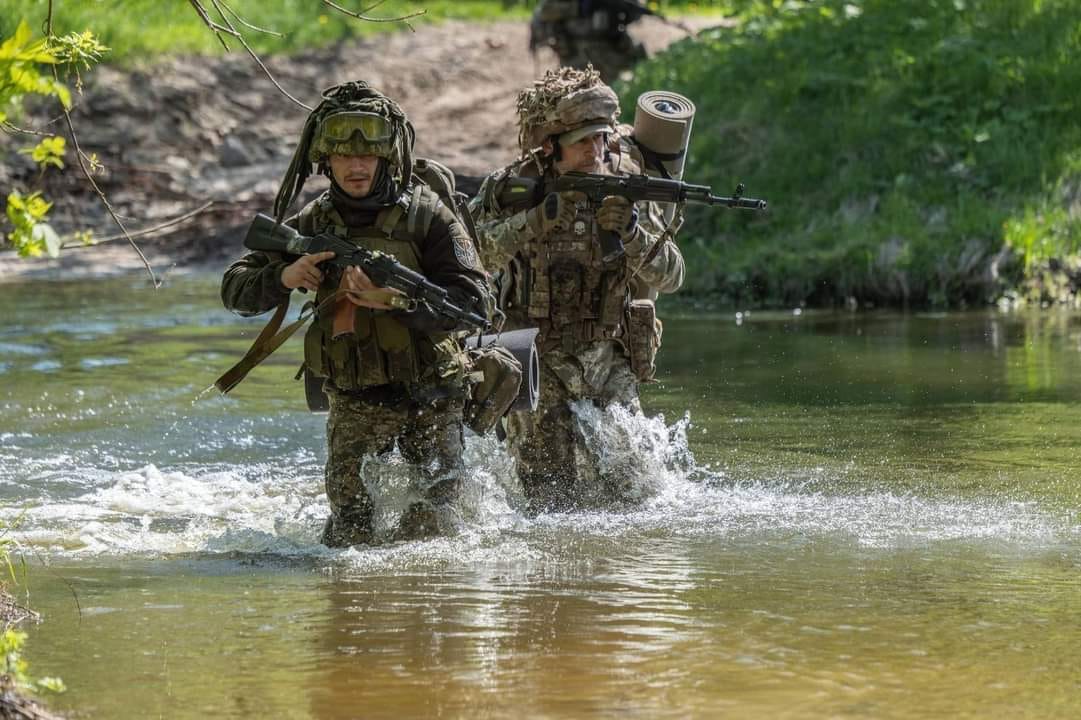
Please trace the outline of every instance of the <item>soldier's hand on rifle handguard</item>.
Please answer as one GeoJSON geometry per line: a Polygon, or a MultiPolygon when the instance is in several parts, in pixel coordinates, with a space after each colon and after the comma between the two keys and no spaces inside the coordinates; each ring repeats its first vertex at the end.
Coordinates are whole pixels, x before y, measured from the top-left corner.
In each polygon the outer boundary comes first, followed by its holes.
{"type": "Polygon", "coordinates": [[[571,227],[576,213],[576,204],[586,198],[581,193],[573,192],[553,192],[546,195],[541,203],[527,211],[526,220],[536,237],[541,237],[554,231],[571,227]]]}

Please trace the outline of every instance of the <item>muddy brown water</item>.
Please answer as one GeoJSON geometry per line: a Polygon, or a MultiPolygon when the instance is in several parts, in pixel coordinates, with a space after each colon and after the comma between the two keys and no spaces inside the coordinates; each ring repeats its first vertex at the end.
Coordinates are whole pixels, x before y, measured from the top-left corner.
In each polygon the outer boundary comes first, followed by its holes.
{"type": "MultiPolygon", "coordinates": [[[[667,312],[659,382],[644,391],[649,419],[580,407],[581,426],[601,450],[603,465],[634,468],[641,500],[631,507],[528,518],[511,467],[495,441],[471,438],[462,531],[454,537],[329,552],[316,542],[326,507],[321,490],[323,418],[306,413],[294,375],[300,348],[292,342],[226,399],[203,392],[262,326],[220,310],[214,275],[173,276],[156,292],[139,275],[104,282],[40,283],[0,286],[0,505],[29,561],[30,602],[45,618],[30,630],[27,656],[35,676],[61,676],[69,688],[51,706],[98,718],[698,717],[777,718],[1072,717],[1081,712],[1081,514],[1081,316],[1068,313],[863,314],[667,312]]],[[[389,463],[381,503],[388,523],[405,497],[397,467],[389,463]]]]}

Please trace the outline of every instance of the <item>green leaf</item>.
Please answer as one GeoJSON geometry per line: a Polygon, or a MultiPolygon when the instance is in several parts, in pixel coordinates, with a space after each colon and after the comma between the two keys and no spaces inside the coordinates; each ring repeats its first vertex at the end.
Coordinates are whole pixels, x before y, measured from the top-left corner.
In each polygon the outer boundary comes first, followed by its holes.
{"type": "Polygon", "coordinates": [[[32,32],[29,25],[25,19],[21,19],[18,27],[13,38],[15,46],[20,47],[26,45],[32,36],[32,32]]]}
{"type": "Polygon", "coordinates": [[[8,216],[11,217],[13,212],[20,212],[25,210],[25,203],[22,195],[16,191],[12,191],[7,198],[8,216]]]}
{"type": "Polygon", "coordinates": [[[26,211],[34,221],[38,221],[44,218],[52,206],[52,203],[45,200],[38,191],[26,198],[26,211]]]}
{"type": "Polygon", "coordinates": [[[62,693],[66,691],[66,686],[62,679],[57,677],[44,677],[36,680],[36,685],[42,689],[57,693],[62,693]]]}
{"type": "Polygon", "coordinates": [[[34,226],[32,236],[35,241],[44,247],[45,251],[50,257],[55,258],[59,256],[61,247],[61,241],[59,236],[51,226],[47,223],[39,223],[34,226]]]}
{"type": "Polygon", "coordinates": [[[24,154],[30,154],[32,159],[41,167],[52,166],[63,169],[64,165],[63,160],[66,148],[66,139],[60,136],[51,136],[40,141],[34,148],[19,150],[24,154]]]}

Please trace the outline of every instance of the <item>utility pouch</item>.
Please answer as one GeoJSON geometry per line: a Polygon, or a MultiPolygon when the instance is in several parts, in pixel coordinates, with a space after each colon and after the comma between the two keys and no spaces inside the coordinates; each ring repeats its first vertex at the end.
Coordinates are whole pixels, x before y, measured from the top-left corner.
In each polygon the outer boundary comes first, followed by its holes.
{"type": "Polygon", "coordinates": [[[655,359],[661,344],[662,324],[656,316],[655,303],[647,298],[630,301],[627,311],[627,318],[625,343],[629,353],[632,372],[641,383],[653,381],[656,372],[655,359]]]}
{"type": "Polygon", "coordinates": [[[304,338],[304,354],[305,364],[315,376],[324,377],[329,376],[330,372],[327,360],[327,355],[324,349],[324,330],[316,320],[309,327],[304,338]]]}
{"type": "Polygon", "coordinates": [[[329,375],[336,387],[342,390],[349,391],[357,389],[357,368],[356,337],[352,332],[340,336],[325,339],[325,347],[327,363],[330,371],[329,375]]]}
{"type": "Polygon", "coordinates": [[[474,381],[464,409],[464,423],[476,433],[482,435],[493,429],[516,401],[523,378],[523,366],[507,348],[494,344],[467,350],[469,377],[474,381]]]}

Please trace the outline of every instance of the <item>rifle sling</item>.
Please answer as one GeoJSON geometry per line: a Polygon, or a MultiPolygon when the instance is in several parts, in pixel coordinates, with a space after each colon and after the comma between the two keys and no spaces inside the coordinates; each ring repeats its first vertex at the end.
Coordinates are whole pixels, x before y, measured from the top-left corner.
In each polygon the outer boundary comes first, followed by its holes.
{"type": "Polygon", "coordinates": [[[214,385],[223,395],[228,393],[247,376],[250,371],[274,352],[312,317],[332,301],[336,301],[344,291],[339,291],[330,296],[317,307],[311,302],[302,311],[298,319],[284,329],[279,330],[289,307],[289,296],[277,308],[274,315],[260,333],[243,358],[215,381],[214,385]]]}

